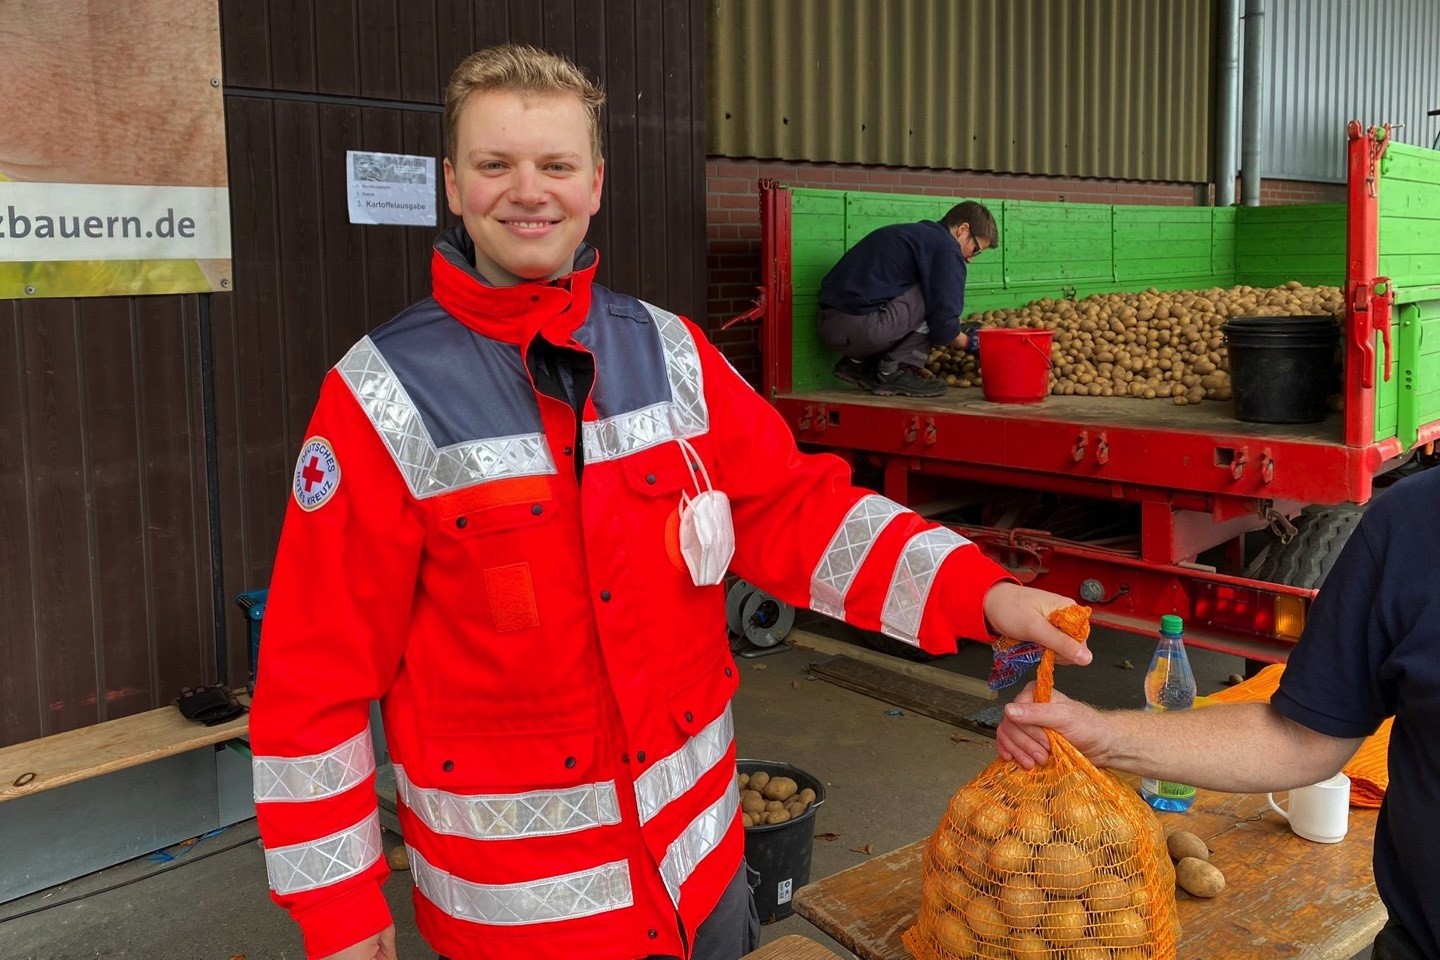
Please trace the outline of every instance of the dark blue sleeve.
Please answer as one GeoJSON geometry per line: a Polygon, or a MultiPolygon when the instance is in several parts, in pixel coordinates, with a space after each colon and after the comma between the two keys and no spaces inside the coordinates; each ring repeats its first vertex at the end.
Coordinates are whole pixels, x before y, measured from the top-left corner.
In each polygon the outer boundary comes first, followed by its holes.
{"type": "Polygon", "coordinates": [[[1382,679],[1384,664],[1396,643],[1385,577],[1387,531],[1395,505],[1382,499],[1375,504],[1355,530],[1325,580],[1309,612],[1303,634],[1290,658],[1271,702],[1278,712],[1310,729],[1332,737],[1351,738],[1371,735],[1383,720],[1394,713],[1394,695],[1382,679]]]}
{"type": "Polygon", "coordinates": [[[955,340],[959,333],[959,318],[963,311],[966,276],[965,261],[951,235],[946,231],[941,241],[933,249],[933,254],[921,262],[921,284],[926,306],[926,322],[931,342],[936,345],[945,345],[955,340]]]}

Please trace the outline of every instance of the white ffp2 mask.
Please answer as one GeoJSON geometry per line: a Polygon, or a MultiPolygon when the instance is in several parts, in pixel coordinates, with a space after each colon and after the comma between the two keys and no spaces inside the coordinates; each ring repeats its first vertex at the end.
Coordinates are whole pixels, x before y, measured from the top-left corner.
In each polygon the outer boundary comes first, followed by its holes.
{"type": "Polygon", "coordinates": [[[724,492],[713,489],[703,462],[693,447],[681,438],[679,444],[697,491],[696,495],[683,494],[679,508],[679,541],[681,554],[696,586],[721,585],[736,548],[730,503],[724,492]]]}

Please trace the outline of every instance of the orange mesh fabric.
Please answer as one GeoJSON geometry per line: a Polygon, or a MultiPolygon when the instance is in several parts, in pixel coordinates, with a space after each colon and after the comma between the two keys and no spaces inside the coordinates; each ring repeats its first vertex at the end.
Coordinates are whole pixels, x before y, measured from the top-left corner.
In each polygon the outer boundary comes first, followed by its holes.
{"type": "MultiPolygon", "coordinates": [[[[1387,718],[1373,735],[1367,738],[1342,771],[1352,780],[1350,806],[1375,809],[1381,806],[1388,783],[1388,750],[1393,718],[1387,718]]],[[[1242,683],[1209,696],[1210,700],[1221,702],[1269,702],[1278,687],[1284,668],[1284,664],[1272,664],[1242,683]]]]}
{"type": "MultiPolygon", "coordinates": [[[[1050,731],[1051,763],[1031,771],[999,758],[954,795],[943,820],[924,848],[922,900],[916,923],[902,937],[913,957],[925,960],[1175,960],[1178,931],[1174,899],[1175,877],[1160,822],[1134,791],[1115,775],[1097,769],[1065,740],[1050,731]]],[[[1051,621],[1081,642],[1088,638],[1088,608],[1072,607],[1051,616],[1051,621]]],[[[1053,653],[1045,652],[1037,678],[1036,701],[1048,702],[1053,686],[1053,653]]]]}

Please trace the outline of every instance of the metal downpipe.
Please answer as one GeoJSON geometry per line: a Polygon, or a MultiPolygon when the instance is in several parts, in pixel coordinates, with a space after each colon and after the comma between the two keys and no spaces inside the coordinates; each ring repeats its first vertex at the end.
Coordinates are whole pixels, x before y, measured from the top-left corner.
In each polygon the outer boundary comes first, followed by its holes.
{"type": "Polygon", "coordinates": [[[1244,29],[1244,60],[1243,64],[1241,156],[1241,203],[1247,206],[1258,206],[1260,202],[1260,147],[1261,111],[1263,102],[1264,32],[1265,0],[1245,0],[1244,29]]]}
{"type": "Polygon", "coordinates": [[[1235,203],[1236,159],[1236,146],[1238,137],[1239,113],[1240,30],[1242,7],[1242,0],[1221,0],[1219,16],[1216,100],[1216,132],[1214,148],[1214,205],[1229,206],[1235,203]]]}

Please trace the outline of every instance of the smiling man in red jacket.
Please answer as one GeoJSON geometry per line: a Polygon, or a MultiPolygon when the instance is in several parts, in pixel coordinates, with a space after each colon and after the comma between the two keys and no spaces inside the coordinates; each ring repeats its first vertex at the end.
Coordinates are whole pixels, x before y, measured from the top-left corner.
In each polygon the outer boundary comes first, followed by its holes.
{"type": "Polygon", "coordinates": [[[733,958],[753,947],[759,933],[744,876],[730,701],[740,681],[726,641],[722,576],[727,567],[779,597],[940,653],[997,631],[1054,647],[1069,660],[1090,657],[1044,619],[1067,599],[1019,586],[963,538],[851,483],[840,459],[799,454],[782,418],[743,381],[690,321],[593,283],[599,253],[583,240],[601,199],[600,90],[567,60],[523,46],[482,50],[457,68],[447,91],[445,177],[450,209],[464,219],[434,244],[432,294],[356,344],[327,376],[295,472],[270,595],[251,727],[257,808],[273,896],[301,924],[308,958],[394,958],[394,925],[379,886],[385,877],[366,705],[381,700],[422,934],[452,960],[733,958]]]}

